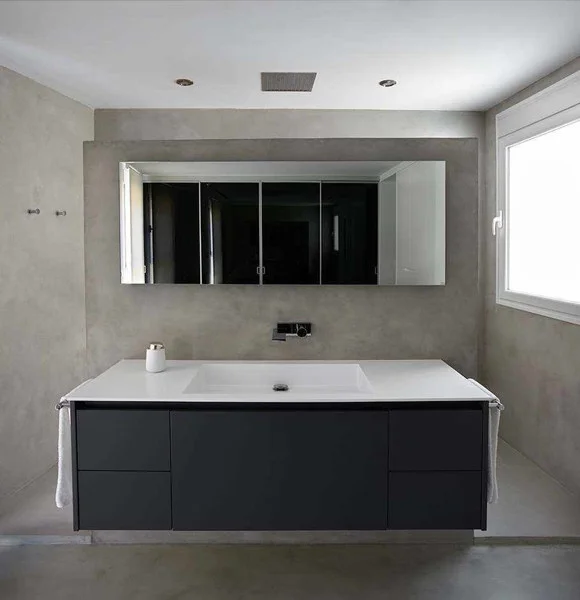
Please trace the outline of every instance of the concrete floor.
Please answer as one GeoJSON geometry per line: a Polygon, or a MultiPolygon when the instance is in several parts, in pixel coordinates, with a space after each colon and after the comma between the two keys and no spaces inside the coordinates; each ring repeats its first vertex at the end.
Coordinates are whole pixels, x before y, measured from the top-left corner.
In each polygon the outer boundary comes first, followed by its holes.
{"type": "Polygon", "coordinates": [[[536,539],[545,539],[555,542],[559,541],[580,542],[580,498],[570,492],[539,467],[506,443],[500,440],[498,451],[499,502],[493,505],[488,505],[488,531],[474,531],[476,543],[497,543],[501,541],[530,541],[536,539]]]}
{"type": "Polygon", "coordinates": [[[0,506],[0,546],[15,545],[23,543],[44,544],[89,544],[92,540],[90,532],[74,532],[72,528],[72,505],[59,510],[55,504],[56,468],[53,468],[24,489],[5,501],[0,506]]]}
{"type": "MultiPolygon", "coordinates": [[[[54,504],[55,471],[52,470],[0,507],[0,546],[22,543],[82,544],[95,543],[211,543],[253,543],[261,541],[265,543],[306,543],[316,541],[335,543],[407,542],[412,540],[393,532],[338,534],[305,535],[286,533],[249,534],[181,532],[72,532],[72,508],[57,509],[54,504]]],[[[476,543],[509,543],[530,541],[557,542],[580,542],[580,499],[573,495],[538,467],[505,443],[501,441],[498,454],[499,504],[488,506],[488,531],[475,531],[476,543]]],[[[443,536],[433,531],[433,536],[423,535],[419,541],[461,542],[458,537],[450,533],[443,536]]]]}
{"type": "Polygon", "coordinates": [[[235,546],[203,545],[157,546],[25,546],[0,549],[0,599],[5,600],[68,600],[139,600],[158,599],[241,600],[245,599],[290,600],[392,599],[399,600],[577,600],[580,596],[580,546],[373,546],[235,546]]]}

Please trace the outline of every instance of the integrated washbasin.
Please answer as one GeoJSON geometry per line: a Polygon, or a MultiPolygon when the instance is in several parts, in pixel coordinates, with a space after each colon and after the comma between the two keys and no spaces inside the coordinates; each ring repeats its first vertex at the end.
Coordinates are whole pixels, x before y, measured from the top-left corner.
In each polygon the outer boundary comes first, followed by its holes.
{"type": "Polygon", "coordinates": [[[355,363],[330,364],[326,363],[295,363],[281,362],[225,363],[203,363],[183,392],[188,395],[210,395],[247,398],[248,395],[260,396],[271,395],[278,400],[288,400],[298,397],[315,399],[320,398],[330,399],[350,397],[359,398],[363,395],[372,395],[373,390],[361,366],[355,363]]]}

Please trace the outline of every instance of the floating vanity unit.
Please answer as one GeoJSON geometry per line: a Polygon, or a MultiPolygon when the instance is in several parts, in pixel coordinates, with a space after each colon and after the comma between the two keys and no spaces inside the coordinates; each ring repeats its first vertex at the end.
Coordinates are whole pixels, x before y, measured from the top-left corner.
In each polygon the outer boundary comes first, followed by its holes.
{"type": "Polygon", "coordinates": [[[143,360],[124,360],[67,396],[71,404],[73,459],[74,529],[237,531],[436,529],[485,529],[488,467],[488,416],[490,395],[439,360],[409,361],[233,362],[169,361],[165,373],[146,373],[143,360]]]}

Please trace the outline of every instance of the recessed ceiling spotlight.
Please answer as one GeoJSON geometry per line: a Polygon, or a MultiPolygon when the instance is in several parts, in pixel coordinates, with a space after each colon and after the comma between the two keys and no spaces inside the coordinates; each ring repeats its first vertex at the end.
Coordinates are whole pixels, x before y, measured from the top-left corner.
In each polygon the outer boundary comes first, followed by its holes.
{"type": "Polygon", "coordinates": [[[186,78],[179,78],[175,80],[175,83],[180,86],[185,87],[192,86],[194,82],[190,79],[186,78]]]}
{"type": "Polygon", "coordinates": [[[384,79],[386,80],[381,80],[379,83],[380,86],[385,87],[392,87],[396,85],[398,83],[394,80],[390,79],[384,79]]]}

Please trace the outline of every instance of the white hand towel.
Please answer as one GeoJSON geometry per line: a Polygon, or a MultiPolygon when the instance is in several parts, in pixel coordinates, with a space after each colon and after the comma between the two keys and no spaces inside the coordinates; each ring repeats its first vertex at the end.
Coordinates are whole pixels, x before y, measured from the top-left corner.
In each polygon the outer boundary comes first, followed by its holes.
{"type": "Polygon", "coordinates": [[[488,471],[487,500],[489,504],[497,503],[498,499],[497,464],[497,453],[500,417],[503,406],[499,399],[486,388],[475,380],[470,378],[468,380],[484,392],[489,395],[491,401],[494,405],[490,406],[488,418],[488,471]]]}
{"type": "Polygon", "coordinates": [[[71,452],[71,429],[70,410],[69,406],[62,406],[59,411],[58,446],[58,472],[55,499],[57,508],[62,508],[70,504],[72,500],[72,475],[71,452]]]}
{"type": "Polygon", "coordinates": [[[489,451],[488,466],[488,482],[487,497],[488,503],[492,504],[497,503],[498,499],[497,466],[497,453],[499,426],[501,411],[499,406],[492,406],[489,410],[489,434],[488,447],[489,451]]]}

